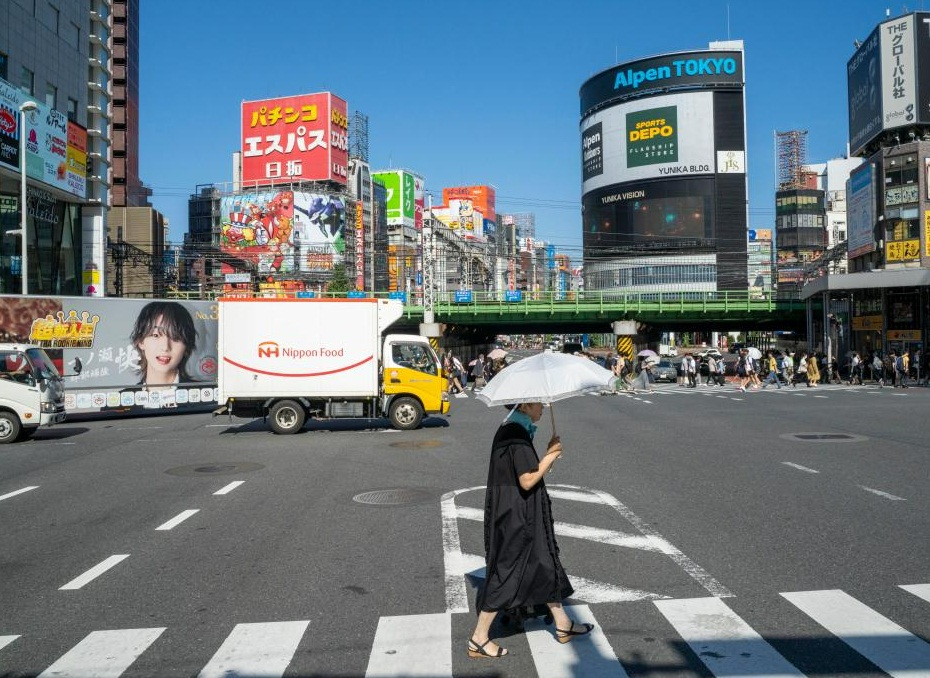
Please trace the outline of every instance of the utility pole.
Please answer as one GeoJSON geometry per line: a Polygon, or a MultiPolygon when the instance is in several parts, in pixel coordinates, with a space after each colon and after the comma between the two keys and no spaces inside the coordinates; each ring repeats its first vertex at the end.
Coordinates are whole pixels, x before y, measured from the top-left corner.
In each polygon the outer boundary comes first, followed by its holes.
{"type": "Polygon", "coordinates": [[[442,333],[439,325],[434,320],[434,257],[432,196],[427,194],[428,201],[427,212],[423,221],[423,227],[421,232],[423,259],[423,297],[424,321],[420,326],[420,335],[428,337],[440,337],[442,333]]]}

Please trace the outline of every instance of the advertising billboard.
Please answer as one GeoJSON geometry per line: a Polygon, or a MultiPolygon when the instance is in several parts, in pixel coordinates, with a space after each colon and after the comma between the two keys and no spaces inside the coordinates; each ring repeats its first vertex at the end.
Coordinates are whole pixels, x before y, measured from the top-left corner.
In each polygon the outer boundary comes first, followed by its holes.
{"type": "Polygon", "coordinates": [[[241,128],[242,182],[256,185],[271,184],[283,181],[333,181],[346,185],[348,174],[348,128],[347,105],[345,101],[329,92],[323,92],[270,99],[241,102],[241,128]]]}
{"type": "Polygon", "coordinates": [[[409,172],[402,170],[389,170],[385,171],[372,172],[372,178],[384,186],[387,194],[386,204],[387,224],[397,226],[416,227],[417,188],[418,182],[422,193],[423,179],[409,172]]]}
{"type": "Polygon", "coordinates": [[[474,186],[446,187],[442,191],[442,199],[444,204],[449,204],[451,200],[460,199],[470,199],[476,210],[480,211],[485,218],[496,222],[496,192],[494,187],[486,185],[476,185],[474,186]]]}
{"type": "Polygon", "coordinates": [[[920,124],[930,124],[930,27],[930,13],[916,12],[880,23],[866,41],[859,46],[847,65],[849,118],[849,142],[852,154],[861,154],[869,143],[885,131],[920,124]]]}
{"type": "Polygon", "coordinates": [[[876,247],[874,235],[874,227],[877,219],[876,208],[876,169],[874,164],[866,163],[857,168],[849,177],[847,191],[847,243],[848,257],[853,258],[874,251],[876,247]]]}
{"type": "Polygon", "coordinates": [[[299,272],[326,272],[344,260],[345,242],[346,206],[342,197],[298,191],[278,191],[269,190],[229,195],[221,198],[222,217],[220,243],[221,251],[253,264],[261,275],[284,274],[299,272]]]}
{"type": "Polygon", "coordinates": [[[83,366],[81,374],[65,379],[66,409],[70,412],[141,412],[159,409],[190,409],[215,405],[217,400],[217,350],[218,332],[215,302],[181,302],[161,300],[73,297],[0,296],[0,324],[3,340],[33,343],[45,348],[61,373],[72,374],[73,359],[79,358],[83,366]]]}
{"type": "Polygon", "coordinates": [[[582,121],[582,143],[583,193],[616,183],[655,178],[715,173],[716,156],[713,126],[714,105],[712,92],[688,92],[635,100],[600,110],[582,121]]]}
{"type": "Polygon", "coordinates": [[[580,89],[581,109],[582,116],[609,103],[642,97],[649,94],[679,88],[740,88],[744,82],[742,50],[702,50],[698,51],[672,53],[621,64],[605,70],[586,81],[580,89]]]}
{"type": "MultiPolygon", "coordinates": [[[[28,177],[75,196],[83,200],[86,196],[86,169],[87,135],[86,129],[68,120],[66,114],[37,102],[38,109],[26,112],[25,121],[26,172],[28,177]]],[[[0,164],[16,172],[20,171],[20,116],[19,105],[31,97],[0,78],[0,164]]]]}

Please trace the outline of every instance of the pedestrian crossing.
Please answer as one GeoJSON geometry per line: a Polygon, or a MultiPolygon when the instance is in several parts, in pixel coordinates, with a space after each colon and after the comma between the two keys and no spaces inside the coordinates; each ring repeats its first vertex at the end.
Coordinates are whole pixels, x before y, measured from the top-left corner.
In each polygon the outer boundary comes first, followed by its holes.
{"type": "MultiPolygon", "coordinates": [[[[633,632],[656,636],[667,644],[690,648],[681,671],[723,677],[796,677],[806,675],[782,651],[793,643],[772,643],[733,610],[735,598],[709,597],[649,600],[656,614],[651,616],[636,612],[644,627],[633,632]]],[[[841,589],[778,593],[803,618],[796,621],[798,629],[814,623],[849,651],[876,668],[869,674],[919,678],[930,678],[930,642],[841,589]]],[[[565,644],[556,643],[552,628],[537,618],[525,621],[524,632],[508,636],[504,643],[513,655],[493,667],[504,675],[535,675],[545,678],[576,676],[607,678],[628,676],[627,671],[661,670],[661,666],[651,667],[638,653],[624,653],[623,638],[612,638],[618,625],[599,621],[591,605],[566,605],[566,611],[577,623],[592,623],[592,634],[565,644]],[[637,658],[634,666],[624,665],[631,655],[637,658]]],[[[381,617],[376,625],[365,674],[366,678],[397,678],[403,676],[452,677],[458,673],[472,673],[465,654],[465,637],[457,637],[456,630],[473,624],[473,613],[437,613],[381,617]]],[[[204,678],[284,676],[302,645],[306,648],[310,625],[308,620],[236,624],[197,676],[204,678]]],[[[98,630],[90,633],[71,648],[67,648],[38,676],[42,678],[117,677],[133,672],[132,666],[148,652],[157,652],[166,627],[98,630]]],[[[919,608],[889,612],[910,620],[926,619],[930,611],[930,584],[909,584],[896,587],[911,595],[904,598],[919,608]]],[[[28,639],[19,635],[0,635],[0,675],[19,675],[21,669],[8,663],[9,650],[28,639]]],[[[312,671],[313,647],[301,653],[312,671]]],[[[875,593],[883,601],[892,598],[886,589],[875,593]]],[[[767,619],[755,621],[765,627],[767,619]]],[[[805,635],[798,630],[797,642],[805,635]]],[[[161,669],[170,674],[172,666],[161,669]]]]}

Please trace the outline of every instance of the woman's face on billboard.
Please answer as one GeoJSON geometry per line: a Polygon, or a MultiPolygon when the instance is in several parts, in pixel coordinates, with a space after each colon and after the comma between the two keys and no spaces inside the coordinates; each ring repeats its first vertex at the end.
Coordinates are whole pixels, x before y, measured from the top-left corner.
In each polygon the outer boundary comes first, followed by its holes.
{"type": "Polygon", "coordinates": [[[144,357],[146,362],[146,372],[144,380],[146,384],[171,384],[177,380],[186,349],[186,345],[181,341],[171,339],[168,332],[163,327],[164,319],[160,316],[156,321],[151,331],[139,343],[137,348],[144,357]]]}

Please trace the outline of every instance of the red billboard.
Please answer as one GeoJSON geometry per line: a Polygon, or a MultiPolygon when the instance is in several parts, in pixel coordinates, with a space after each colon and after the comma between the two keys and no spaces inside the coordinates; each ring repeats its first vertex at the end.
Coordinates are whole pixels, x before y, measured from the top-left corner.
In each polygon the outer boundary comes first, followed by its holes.
{"type": "Polygon", "coordinates": [[[288,181],[333,181],[343,184],[347,183],[348,145],[348,122],[346,102],[328,91],[280,98],[242,102],[241,113],[242,182],[249,184],[267,185],[288,181]]]}

